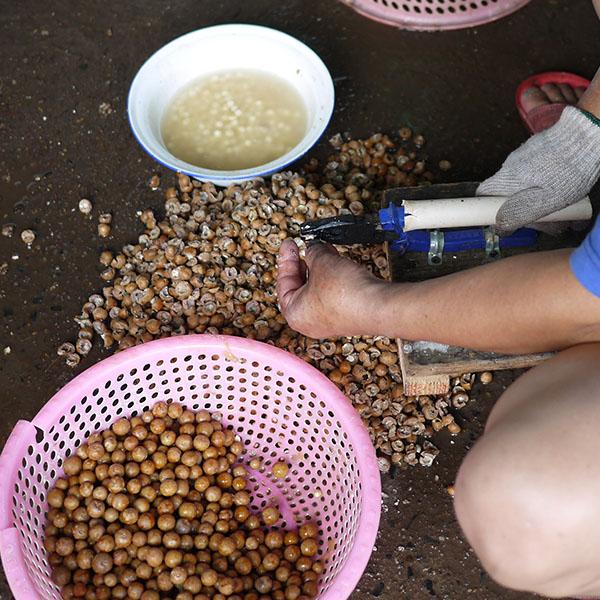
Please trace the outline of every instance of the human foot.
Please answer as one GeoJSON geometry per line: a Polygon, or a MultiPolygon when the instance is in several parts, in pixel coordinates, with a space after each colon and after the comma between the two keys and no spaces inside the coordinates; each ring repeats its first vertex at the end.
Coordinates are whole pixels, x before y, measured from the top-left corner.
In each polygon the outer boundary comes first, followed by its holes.
{"type": "Polygon", "coordinates": [[[550,104],[560,104],[575,105],[584,93],[586,88],[582,86],[574,87],[568,84],[560,83],[558,84],[549,83],[538,86],[533,85],[523,92],[522,99],[522,104],[525,111],[528,112],[538,107],[550,104]]]}
{"type": "Polygon", "coordinates": [[[550,127],[557,122],[564,108],[569,105],[576,105],[590,83],[587,79],[574,74],[565,72],[547,72],[530,77],[520,84],[516,92],[516,102],[521,118],[531,133],[537,133],[550,127]]]}

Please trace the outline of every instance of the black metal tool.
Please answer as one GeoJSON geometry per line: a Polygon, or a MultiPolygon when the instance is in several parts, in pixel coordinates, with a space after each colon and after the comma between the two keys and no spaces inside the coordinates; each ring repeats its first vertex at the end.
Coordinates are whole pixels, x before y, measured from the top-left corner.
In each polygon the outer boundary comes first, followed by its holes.
{"type": "MultiPolygon", "coordinates": [[[[395,240],[402,236],[403,219],[400,213],[388,210],[381,219],[381,213],[363,215],[359,216],[351,215],[345,215],[329,218],[320,219],[304,223],[300,229],[301,236],[306,240],[318,240],[339,245],[371,245],[395,240]]],[[[474,195],[478,184],[473,182],[463,184],[451,184],[422,187],[392,188],[384,192],[383,206],[395,206],[400,207],[404,199],[417,200],[435,198],[452,198],[461,195],[474,195]]]]}
{"type": "Polygon", "coordinates": [[[338,245],[367,245],[378,244],[396,239],[398,235],[393,231],[387,231],[383,229],[378,215],[372,214],[357,216],[349,214],[307,222],[301,225],[300,234],[306,240],[318,240],[338,245]]]}

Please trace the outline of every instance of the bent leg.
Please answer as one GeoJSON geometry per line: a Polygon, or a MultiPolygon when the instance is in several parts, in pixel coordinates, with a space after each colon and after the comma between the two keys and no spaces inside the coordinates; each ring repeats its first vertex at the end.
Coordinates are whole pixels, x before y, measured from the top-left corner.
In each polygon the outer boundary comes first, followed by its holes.
{"type": "Polygon", "coordinates": [[[491,414],[484,434],[467,456],[459,471],[455,488],[455,509],[463,531],[489,574],[503,586],[556,598],[600,596],[600,343],[577,346],[564,351],[522,376],[500,398],[491,414]]]}

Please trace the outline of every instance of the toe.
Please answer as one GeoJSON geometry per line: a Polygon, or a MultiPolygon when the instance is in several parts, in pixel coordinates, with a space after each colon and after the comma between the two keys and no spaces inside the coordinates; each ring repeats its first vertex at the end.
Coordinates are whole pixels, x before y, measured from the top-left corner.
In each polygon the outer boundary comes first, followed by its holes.
{"type": "Polygon", "coordinates": [[[549,83],[541,86],[541,89],[552,103],[565,103],[566,101],[559,87],[555,84],[549,83]]]}
{"type": "Polygon", "coordinates": [[[574,90],[570,85],[561,83],[558,86],[561,92],[567,103],[571,104],[575,104],[577,101],[577,97],[574,90]]]}
{"type": "Polygon", "coordinates": [[[575,87],[574,90],[575,96],[576,94],[577,99],[580,99],[584,93],[586,89],[585,87],[575,87]]]}
{"type": "Polygon", "coordinates": [[[525,90],[522,96],[522,104],[525,111],[528,112],[540,106],[551,103],[548,97],[538,86],[532,86],[525,90]]]}

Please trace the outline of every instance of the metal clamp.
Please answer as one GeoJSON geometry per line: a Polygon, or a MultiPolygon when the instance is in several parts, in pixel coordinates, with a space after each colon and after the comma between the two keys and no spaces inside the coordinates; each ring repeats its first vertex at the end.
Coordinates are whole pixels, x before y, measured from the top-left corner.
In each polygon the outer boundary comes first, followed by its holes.
{"type": "Polygon", "coordinates": [[[428,257],[428,264],[434,266],[440,265],[442,262],[442,258],[444,247],[444,233],[439,230],[431,230],[430,233],[430,243],[428,257]]]}
{"type": "Polygon", "coordinates": [[[485,245],[485,250],[487,258],[493,259],[497,259],[501,257],[500,246],[500,238],[495,232],[493,227],[484,227],[485,245]]]}

